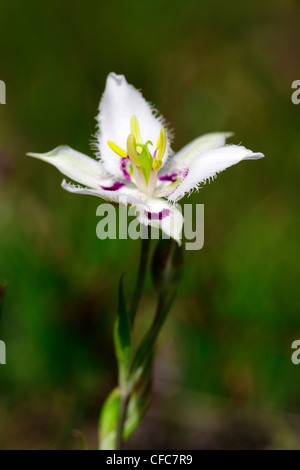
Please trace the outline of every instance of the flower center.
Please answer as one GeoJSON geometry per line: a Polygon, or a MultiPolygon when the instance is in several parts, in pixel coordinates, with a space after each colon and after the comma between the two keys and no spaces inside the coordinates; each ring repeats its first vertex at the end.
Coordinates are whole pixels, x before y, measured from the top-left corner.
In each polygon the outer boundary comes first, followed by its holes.
{"type": "Polygon", "coordinates": [[[130,123],[130,128],[131,132],[128,136],[127,141],[127,152],[111,141],[107,142],[109,146],[116,154],[122,158],[129,158],[132,168],[133,175],[138,188],[149,196],[151,196],[155,190],[157,178],[157,174],[162,165],[162,160],[165,153],[167,140],[164,127],[161,127],[155,151],[152,154],[148,148],[149,145],[153,146],[152,142],[149,140],[143,143],[141,136],[139,124],[136,117],[132,116],[130,123]]]}

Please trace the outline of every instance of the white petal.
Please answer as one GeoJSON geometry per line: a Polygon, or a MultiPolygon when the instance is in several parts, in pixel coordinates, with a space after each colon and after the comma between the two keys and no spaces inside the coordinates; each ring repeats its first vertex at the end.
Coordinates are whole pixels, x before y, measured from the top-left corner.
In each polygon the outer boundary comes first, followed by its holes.
{"type": "Polygon", "coordinates": [[[161,169],[159,176],[164,175],[167,173],[173,173],[182,169],[189,167],[194,158],[198,156],[202,153],[212,149],[224,146],[226,139],[233,135],[231,133],[214,132],[216,133],[209,133],[195,139],[193,141],[186,145],[169,160],[167,165],[161,169]]]}
{"type": "Polygon", "coordinates": [[[66,182],[66,180],[63,180],[62,184],[62,188],[72,193],[86,195],[90,195],[99,197],[107,201],[124,205],[143,205],[145,200],[147,200],[147,196],[139,191],[137,188],[130,184],[122,183],[118,189],[104,190],[106,189],[96,189],[84,188],[77,185],[71,184],[66,182]]]}
{"type": "Polygon", "coordinates": [[[140,223],[160,228],[167,236],[175,239],[181,246],[182,232],[182,228],[184,220],[181,211],[174,204],[170,204],[165,200],[157,198],[151,198],[146,201],[147,207],[143,205],[137,205],[136,210],[136,215],[140,223]]]}
{"type": "Polygon", "coordinates": [[[78,152],[67,146],[60,146],[49,152],[44,154],[32,153],[28,153],[27,155],[44,161],[56,167],[59,171],[73,180],[81,184],[94,188],[99,188],[100,183],[104,184],[107,182],[107,178],[104,173],[98,161],[95,160],[79,152],[78,152]]]}
{"type": "MultiPolygon", "coordinates": [[[[117,75],[112,73],[107,76],[106,87],[99,105],[97,139],[98,155],[102,161],[107,172],[115,177],[119,178],[123,176],[120,169],[120,158],[110,148],[106,142],[112,141],[126,151],[126,146],[127,138],[130,132],[130,121],[132,116],[136,117],[139,123],[141,135],[144,142],[151,140],[155,148],[161,126],[166,125],[163,117],[159,116],[155,109],[145,101],[141,93],[128,83],[123,75],[117,75]]],[[[167,146],[164,160],[172,153],[170,146],[170,135],[167,135],[167,146]]],[[[150,145],[148,150],[153,151],[150,145]]]]}
{"type": "Polygon", "coordinates": [[[230,145],[226,145],[200,154],[198,157],[194,158],[189,168],[186,168],[188,171],[186,176],[180,184],[167,196],[168,200],[173,202],[179,200],[186,194],[197,188],[208,179],[213,178],[219,173],[229,167],[238,163],[243,160],[250,159],[258,159],[265,156],[261,153],[254,153],[250,150],[242,146],[230,145]]]}

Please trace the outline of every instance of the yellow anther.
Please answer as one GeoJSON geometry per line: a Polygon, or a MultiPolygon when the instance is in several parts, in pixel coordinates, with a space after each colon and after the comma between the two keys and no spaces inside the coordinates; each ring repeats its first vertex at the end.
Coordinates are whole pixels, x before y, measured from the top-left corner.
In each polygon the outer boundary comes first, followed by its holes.
{"type": "Polygon", "coordinates": [[[156,150],[158,150],[160,146],[160,133],[157,141],[156,150]]]}
{"type": "MultiPolygon", "coordinates": [[[[130,126],[131,132],[135,138],[136,140],[136,142],[140,142],[141,144],[143,142],[141,137],[139,124],[137,119],[136,116],[132,116],[131,119],[130,126]]],[[[143,150],[141,149],[143,148],[139,147],[137,148],[138,152],[141,152],[143,150]]]]}
{"type": "Polygon", "coordinates": [[[154,161],[152,166],[153,170],[158,170],[160,169],[162,165],[162,161],[159,159],[157,157],[154,161]]]}
{"type": "Polygon", "coordinates": [[[160,132],[157,144],[158,153],[157,155],[157,159],[162,160],[163,157],[165,152],[166,148],[167,141],[166,134],[164,127],[163,126],[160,130],[160,132]]]}
{"type": "Polygon", "coordinates": [[[127,153],[117,145],[113,142],[112,141],[108,141],[107,143],[112,150],[118,155],[123,158],[125,158],[127,157],[127,153]]]}
{"type": "Polygon", "coordinates": [[[139,167],[140,165],[139,159],[136,147],[136,141],[135,137],[132,133],[128,135],[127,142],[127,150],[129,157],[133,164],[139,167]]]}

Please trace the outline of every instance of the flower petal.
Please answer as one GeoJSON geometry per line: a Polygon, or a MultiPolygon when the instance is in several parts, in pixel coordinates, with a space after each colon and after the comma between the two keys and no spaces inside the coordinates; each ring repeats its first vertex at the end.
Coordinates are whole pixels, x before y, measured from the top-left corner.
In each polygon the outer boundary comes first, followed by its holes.
{"type": "MultiPolygon", "coordinates": [[[[127,138],[131,131],[130,126],[130,121],[132,116],[136,117],[140,126],[141,136],[144,143],[148,140],[152,141],[154,146],[156,144],[161,126],[165,126],[165,121],[156,111],[151,105],[146,102],[141,93],[128,83],[123,75],[118,75],[111,73],[107,76],[106,87],[99,105],[97,140],[98,155],[108,173],[113,176],[118,178],[123,177],[120,166],[120,157],[115,154],[107,144],[108,141],[112,141],[122,149],[126,149],[126,144],[127,138]]],[[[166,160],[168,156],[172,153],[170,146],[170,135],[168,135],[168,141],[164,159],[166,160]]]]}
{"type": "Polygon", "coordinates": [[[109,181],[99,163],[95,160],[79,152],[78,152],[67,146],[60,146],[49,152],[44,154],[32,153],[28,153],[27,155],[41,160],[51,164],[57,168],[60,172],[77,182],[92,188],[99,188],[99,184],[104,184],[109,181]]]}
{"type": "Polygon", "coordinates": [[[182,233],[182,228],[184,220],[181,211],[174,204],[170,204],[165,200],[157,198],[151,198],[146,201],[147,206],[143,205],[137,205],[136,210],[136,215],[140,223],[160,228],[167,236],[173,238],[181,245],[182,233]]]}
{"type": "Polygon", "coordinates": [[[194,158],[198,156],[202,153],[212,149],[224,146],[225,142],[228,137],[232,136],[232,133],[228,132],[217,132],[213,133],[209,133],[195,139],[193,141],[186,145],[170,159],[167,165],[160,171],[159,175],[159,179],[163,181],[167,181],[169,177],[173,177],[173,182],[175,181],[174,178],[177,172],[181,170],[189,167],[194,158]]]}
{"type": "Polygon", "coordinates": [[[134,185],[117,182],[113,183],[112,186],[108,187],[104,186],[100,189],[83,188],[83,187],[66,182],[66,180],[63,180],[62,184],[62,188],[72,193],[87,195],[91,195],[99,197],[107,201],[124,205],[142,205],[147,203],[143,202],[147,199],[147,196],[139,191],[134,185]]]}
{"type": "Polygon", "coordinates": [[[243,160],[250,159],[258,159],[265,156],[261,153],[254,153],[250,150],[242,146],[229,145],[209,150],[206,152],[202,153],[193,159],[189,168],[186,168],[187,173],[180,184],[173,188],[170,194],[166,196],[168,200],[174,202],[181,199],[186,194],[197,188],[208,179],[213,178],[219,173],[229,167],[238,163],[243,160]]]}
{"type": "Polygon", "coordinates": [[[155,192],[155,196],[160,197],[168,196],[184,179],[188,175],[188,170],[195,158],[199,158],[199,155],[209,150],[223,146],[224,146],[226,139],[232,135],[232,133],[228,133],[217,132],[215,133],[209,133],[195,139],[184,147],[172,157],[159,173],[158,181],[159,181],[155,192]]]}

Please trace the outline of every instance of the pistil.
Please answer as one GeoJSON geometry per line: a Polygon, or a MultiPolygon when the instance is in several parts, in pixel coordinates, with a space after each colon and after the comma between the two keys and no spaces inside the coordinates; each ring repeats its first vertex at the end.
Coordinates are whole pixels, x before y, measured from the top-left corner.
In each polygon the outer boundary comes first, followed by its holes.
{"type": "Polygon", "coordinates": [[[130,123],[130,128],[131,132],[128,136],[127,141],[127,152],[111,141],[107,142],[110,148],[123,159],[129,157],[131,164],[133,173],[137,187],[149,197],[151,197],[155,190],[158,176],[158,172],[162,165],[162,160],[164,156],[167,142],[166,137],[166,133],[164,127],[161,127],[155,151],[151,154],[148,148],[148,144],[152,145],[152,141],[148,141],[144,144],[141,136],[139,124],[136,116],[132,116],[130,123]]]}

